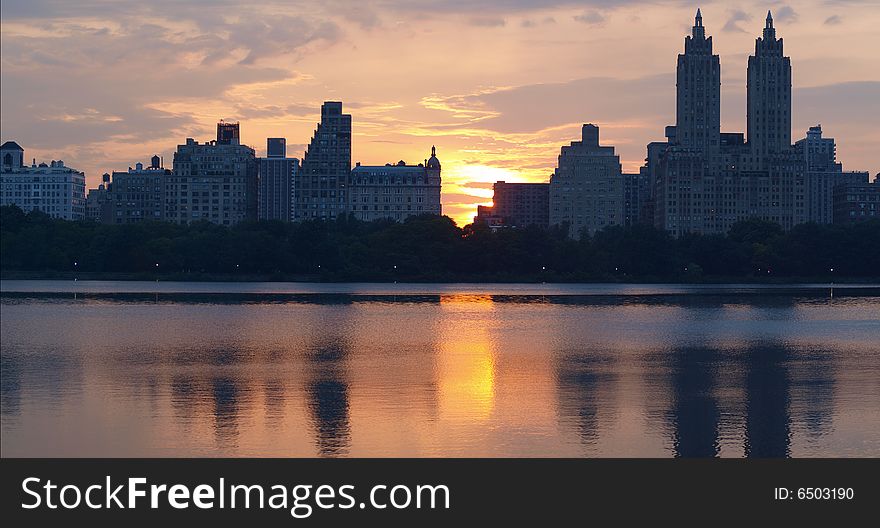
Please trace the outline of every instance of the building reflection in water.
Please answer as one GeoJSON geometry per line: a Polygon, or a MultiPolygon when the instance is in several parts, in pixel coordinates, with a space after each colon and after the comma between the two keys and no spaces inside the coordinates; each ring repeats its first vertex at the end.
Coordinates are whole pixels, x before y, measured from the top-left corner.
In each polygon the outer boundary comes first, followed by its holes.
{"type": "Polygon", "coordinates": [[[790,457],[791,433],[790,398],[790,382],[787,364],[790,358],[789,350],[780,343],[769,342],[760,346],[750,346],[746,352],[745,357],[746,378],[745,383],[746,395],[744,453],[746,457],[790,457]]]}
{"type": "Polygon", "coordinates": [[[590,446],[595,446],[609,425],[613,422],[616,404],[615,397],[618,381],[618,375],[613,352],[596,350],[563,350],[557,354],[556,381],[559,401],[558,408],[561,423],[574,422],[583,443],[590,446]]]}
{"type": "Polygon", "coordinates": [[[172,376],[170,382],[170,401],[174,414],[175,421],[188,425],[192,423],[196,418],[196,394],[197,396],[196,380],[194,376],[190,374],[178,374],[172,376]]]}
{"type": "Polygon", "coordinates": [[[673,389],[673,408],[671,414],[674,453],[676,457],[714,457],[719,455],[719,431],[720,413],[716,393],[716,368],[719,353],[714,348],[694,348],[671,350],[671,374],[673,389]]]}
{"type": "Polygon", "coordinates": [[[311,348],[308,358],[306,389],[308,406],[310,412],[318,455],[327,457],[347,455],[351,446],[350,403],[349,387],[346,378],[346,362],[349,346],[347,339],[336,329],[323,328],[324,334],[311,348]]]}
{"type": "Polygon", "coordinates": [[[665,414],[660,410],[666,405],[667,434],[676,457],[715,457],[721,455],[722,444],[743,449],[741,453],[748,457],[792,457],[793,435],[801,432],[814,439],[831,432],[834,413],[835,364],[834,351],[813,352],[776,341],[769,340],[760,345],[739,345],[723,347],[696,346],[655,353],[643,365],[647,393],[655,396],[645,404],[654,420],[665,414]],[[729,431],[725,439],[720,431],[729,431]]]}
{"type": "Polygon", "coordinates": [[[4,420],[10,417],[20,415],[21,393],[21,385],[22,369],[21,360],[17,357],[5,354],[0,357],[0,414],[4,420]]]}
{"type": "Polygon", "coordinates": [[[240,398],[239,390],[235,378],[230,376],[215,376],[211,382],[214,410],[213,410],[215,434],[218,445],[235,446],[237,441],[240,398]]]}
{"type": "Polygon", "coordinates": [[[75,309],[54,303],[4,309],[0,386],[5,455],[191,456],[256,455],[269,456],[573,456],[742,456],[758,457],[870,455],[877,452],[876,414],[871,406],[877,395],[876,321],[869,319],[877,299],[830,307],[806,301],[792,308],[790,301],[695,298],[666,300],[568,298],[528,307],[529,300],[485,295],[443,294],[412,299],[394,299],[238,304],[86,304],[75,309]],[[138,324],[105,324],[108,317],[137,320],[138,324]]]}
{"type": "Polygon", "coordinates": [[[84,369],[82,362],[71,348],[60,346],[34,354],[26,348],[6,347],[0,357],[0,413],[5,421],[21,413],[22,397],[22,388],[26,387],[26,398],[50,408],[60,408],[76,398],[81,398],[83,391],[84,369]]]}
{"type": "Polygon", "coordinates": [[[272,376],[266,379],[263,383],[265,418],[266,425],[271,429],[275,429],[279,428],[285,413],[285,390],[283,381],[280,377],[272,376]]]}
{"type": "Polygon", "coordinates": [[[791,367],[792,391],[791,412],[798,424],[802,424],[804,431],[809,439],[817,440],[833,431],[833,422],[837,369],[834,356],[842,352],[826,349],[805,351],[801,355],[801,361],[797,364],[799,368],[791,367]]]}

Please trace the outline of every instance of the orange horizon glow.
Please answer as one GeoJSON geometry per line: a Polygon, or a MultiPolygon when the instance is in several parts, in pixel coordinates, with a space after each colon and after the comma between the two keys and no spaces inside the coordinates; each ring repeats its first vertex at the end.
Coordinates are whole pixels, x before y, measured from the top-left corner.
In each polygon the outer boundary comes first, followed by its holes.
{"type": "MultiPolygon", "coordinates": [[[[123,170],[158,153],[170,168],[175,148],[187,139],[212,140],[218,119],[241,121],[241,140],[263,155],[266,137],[287,137],[288,156],[301,158],[318,121],[321,102],[338,99],[353,117],[352,164],[421,163],[435,144],[442,165],[442,211],[461,225],[471,222],[478,205],[491,205],[493,182],[547,182],[555,167],[560,148],[579,138],[582,123],[599,124],[602,144],[616,146],[624,172],[635,172],[644,161],[646,143],[663,139],[664,126],[675,121],[675,61],[693,22],[697,4],[669,2],[517,2],[512,5],[496,0],[451,5],[341,0],[321,5],[256,1],[245,18],[237,9],[206,9],[185,4],[156,6],[122,1],[107,7],[66,3],[63,10],[39,3],[4,4],[0,59],[2,140],[16,140],[36,161],[58,159],[86,173],[88,187],[98,186],[102,173],[123,170]]],[[[844,170],[880,171],[876,147],[880,140],[880,70],[873,50],[880,48],[880,11],[856,4],[806,0],[793,6],[778,3],[771,7],[793,69],[793,140],[803,137],[808,127],[821,122],[825,135],[834,138],[844,170]]],[[[761,31],[767,5],[747,0],[735,9],[718,3],[701,6],[704,23],[722,63],[722,131],[745,131],[745,64],[761,31]]]]}

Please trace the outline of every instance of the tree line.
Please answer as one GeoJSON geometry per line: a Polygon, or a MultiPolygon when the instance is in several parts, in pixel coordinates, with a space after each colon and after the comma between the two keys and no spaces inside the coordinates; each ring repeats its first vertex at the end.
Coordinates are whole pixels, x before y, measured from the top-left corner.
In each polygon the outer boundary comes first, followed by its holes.
{"type": "Polygon", "coordinates": [[[74,272],[98,277],[125,274],[136,277],[254,279],[268,280],[389,281],[695,281],[780,278],[812,280],[880,278],[880,220],[850,225],[801,224],[786,233],[775,223],[755,219],[736,223],[726,235],[687,235],[675,238],[650,226],[614,226],[574,241],[566,236],[566,226],[492,230],[479,224],[459,227],[448,217],[428,215],[412,217],[401,223],[386,221],[361,222],[350,217],[294,223],[275,221],[249,222],[227,227],[201,222],[186,226],[160,222],[112,225],[54,219],[38,211],[26,213],[14,206],[0,207],[0,271],[6,276],[68,276],[74,272]]]}

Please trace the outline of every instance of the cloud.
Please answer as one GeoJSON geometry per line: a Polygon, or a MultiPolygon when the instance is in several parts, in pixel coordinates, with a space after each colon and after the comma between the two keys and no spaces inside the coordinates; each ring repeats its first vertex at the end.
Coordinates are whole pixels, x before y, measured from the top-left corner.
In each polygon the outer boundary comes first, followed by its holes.
{"type": "Polygon", "coordinates": [[[345,19],[357,23],[361,28],[370,30],[381,26],[381,20],[377,12],[365,4],[343,6],[345,7],[341,11],[345,19]]]}
{"type": "Polygon", "coordinates": [[[469,125],[505,134],[531,134],[572,123],[595,121],[606,122],[657,118],[661,120],[673,118],[666,115],[670,101],[674,101],[675,78],[671,73],[631,79],[620,79],[604,77],[584,78],[562,83],[540,83],[467,95],[447,97],[443,101],[451,113],[473,116],[469,125]]]}
{"type": "Polygon", "coordinates": [[[842,23],[842,18],[838,15],[835,14],[828,17],[824,22],[825,25],[838,25],[842,23]]]}
{"type": "Polygon", "coordinates": [[[736,9],[731,11],[728,19],[722,29],[722,31],[729,32],[747,32],[739,26],[739,23],[751,20],[751,15],[739,9],[736,9]]]}
{"type": "Polygon", "coordinates": [[[590,11],[585,11],[582,15],[577,15],[573,17],[576,21],[584,23],[590,25],[600,25],[605,22],[605,16],[598,11],[594,10],[590,11]]]}
{"type": "Polygon", "coordinates": [[[544,25],[555,24],[556,22],[555,18],[551,16],[547,16],[540,20],[528,19],[521,20],[520,26],[524,28],[530,28],[539,27],[540,25],[544,25]]]}
{"type": "Polygon", "coordinates": [[[856,82],[846,82],[813,87],[796,88],[793,93],[793,103],[799,115],[811,122],[827,121],[832,120],[850,123],[875,124],[880,120],[880,81],[860,81],[856,82]]]}
{"type": "Polygon", "coordinates": [[[786,5],[777,10],[774,16],[774,21],[781,23],[793,23],[797,21],[799,17],[798,13],[791,7],[786,5]]]}
{"type": "Polygon", "coordinates": [[[857,82],[846,82],[820,86],[793,89],[793,127],[797,137],[802,137],[808,127],[820,123],[826,136],[837,138],[838,160],[844,162],[844,170],[869,170],[873,173],[880,170],[880,157],[878,157],[876,145],[880,143],[880,131],[875,124],[880,121],[880,81],[861,81],[857,82]]]}
{"type": "Polygon", "coordinates": [[[467,182],[459,185],[460,187],[478,189],[492,189],[495,183],[489,182],[479,182],[473,181],[471,182],[467,182]]]}
{"type": "Polygon", "coordinates": [[[473,26],[482,27],[503,27],[506,23],[504,19],[499,17],[474,17],[468,20],[468,24],[473,26]]]}
{"type": "Polygon", "coordinates": [[[35,157],[63,155],[70,165],[86,170],[90,177],[112,167],[130,165],[133,151],[139,156],[156,151],[169,157],[171,150],[186,137],[200,138],[212,132],[206,124],[222,117],[241,119],[277,118],[294,119],[317,114],[318,102],[286,99],[273,102],[261,101],[250,93],[240,94],[242,87],[270,86],[274,83],[301,81],[291,66],[279,67],[275,64],[295,64],[307,52],[329,47],[343,38],[341,28],[331,19],[263,9],[255,10],[244,17],[226,17],[214,2],[194,1],[181,4],[159,0],[154,3],[38,1],[4,3],[0,66],[0,127],[5,135],[17,138],[35,157]]]}

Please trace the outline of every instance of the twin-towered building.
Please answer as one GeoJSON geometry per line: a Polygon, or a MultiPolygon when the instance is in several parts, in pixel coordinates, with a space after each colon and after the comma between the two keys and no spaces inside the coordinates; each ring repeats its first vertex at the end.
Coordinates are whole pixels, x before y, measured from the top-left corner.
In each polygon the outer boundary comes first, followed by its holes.
{"type": "MultiPolygon", "coordinates": [[[[880,217],[880,205],[866,172],[844,172],[836,157],[834,139],[823,137],[821,126],[811,127],[805,138],[791,144],[792,70],[770,13],[748,61],[747,82],[746,132],[721,132],[721,65],[699,9],[676,66],[676,123],[665,128],[665,141],[649,142],[644,166],[635,174],[624,174],[614,147],[600,145],[598,125],[584,124],[580,140],[562,147],[556,169],[547,184],[496,183],[493,207],[480,206],[476,220],[496,226],[566,225],[572,237],[617,225],[651,224],[676,236],[688,233],[724,233],[736,222],[753,217],[778,222],[785,230],[804,222],[856,221],[880,217]]],[[[156,162],[110,176],[84,200],[84,175],[58,162],[24,165],[22,148],[12,141],[2,145],[2,204],[44,211],[59,218],[78,219],[85,217],[112,223],[126,223],[160,219],[181,224],[204,220],[226,226],[253,219],[282,220],[333,219],[349,215],[362,220],[401,219],[420,214],[440,214],[440,163],[433,148],[430,159],[415,165],[402,162],[377,166],[351,165],[352,121],[340,102],[328,101],[321,106],[321,117],[302,160],[287,157],[285,138],[269,138],[266,158],[257,158],[253,148],[240,144],[239,123],[218,123],[216,139],[202,144],[190,138],[177,148],[170,172],[156,162]]]]}
{"type": "Polygon", "coordinates": [[[760,218],[776,222],[786,229],[805,222],[831,223],[831,190],[836,185],[869,179],[867,173],[844,173],[836,159],[833,139],[821,137],[821,127],[812,127],[806,138],[791,145],[792,95],[792,74],[790,58],[784,55],[782,38],[777,38],[772,15],[768,12],[762,36],[756,39],[754,55],[749,56],[747,74],[747,134],[720,132],[720,60],[712,49],[712,36],[707,37],[699,9],[691,33],[685,40],[685,52],[678,57],[676,126],[667,127],[667,142],[649,144],[645,173],[652,176],[651,185],[644,190],[648,194],[646,220],[676,236],[686,233],[724,233],[736,222],[750,218],[760,218]]]}
{"type": "MultiPolygon", "coordinates": [[[[827,223],[880,217],[880,204],[873,201],[867,172],[844,172],[837,161],[834,140],[822,137],[821,126],[811,127],[806,137],[791,145],[792,93],[791,59],[783,54],[783,40],[777,37],[771,13],[767,15],[762,36],[756,39],[754,54],[749,57],[747,75],[747,133],[720,131],[721,67],[719,56],[714,53],[712,37],[708,36],[698,9],[691,34],[685,38],[684,53],[678,55],[676,75],[676,124],[666,127],[666,140],[648,143],[646,162],[638,174],[623,174],[613,147],[599,145],[597,125],[583,125],[582,139],[562,148],[557,167],[549,182],[549,224],[567,225],[571,236],[577,237],[612,225],[651,224],[676,236],[688,233],[714,234],[726,232],[736,222],[754,217],[774,221],[786,229],[805,222],[827,223]],[[846,206],[847,212],[838,214],[835,209],[846,206]],[[846,192],[846,185],[853,186],[853,192],[846,192]]],[[[476,219],[497,226],[512,225],[493,212],[507,201],[496,192],[494,208],[481,208],[476,219]]],[[[503,205],[512,219],[520,214],[508,205],[503,205]]]]}

